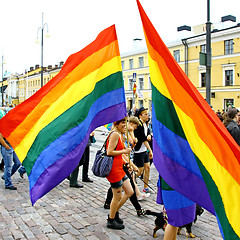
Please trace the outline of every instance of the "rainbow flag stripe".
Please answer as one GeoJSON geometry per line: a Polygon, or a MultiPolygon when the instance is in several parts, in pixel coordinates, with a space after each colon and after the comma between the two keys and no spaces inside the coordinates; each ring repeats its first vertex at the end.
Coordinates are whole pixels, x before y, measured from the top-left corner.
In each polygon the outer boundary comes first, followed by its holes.
{"type": "Polygon", "coordinates": [[[105,124],[104,127],[109,131],[111,131],[113,124],[114,123],[107,123],[109,124],[105,124]]]}
{"type": "Polygon", "coordinates": [[[240,148],[216,115],[179,66],[155,29],[138,0],[137,1],[138,6],[141,17],[147,45],[151,79],[152,85],[153,121],[153,137],[154,163],[160,174],[168,185],[194,202],[216,215],[222,235],[224,239],[239,239],[240,233],[239,217],[240,213],[240,168],[239,164],[240,154],[240,148]]]}
{"type": "Polygon", "coordinates": [[[33,204],[41,197],[67,177],[74,170],[82,156],[90,134],[95,128],[120,119],[126,116],[126,108],[121,65],[120,55],[115,27],[114,25],[101,32],[93,42],[80,51],[70,56],[57,76],[50,81],[31,97],[11,111],[0,121],[0,131],[3,135],[11,144],[20,160],[26,168],[29,179],[31,200],[33,204]]]}

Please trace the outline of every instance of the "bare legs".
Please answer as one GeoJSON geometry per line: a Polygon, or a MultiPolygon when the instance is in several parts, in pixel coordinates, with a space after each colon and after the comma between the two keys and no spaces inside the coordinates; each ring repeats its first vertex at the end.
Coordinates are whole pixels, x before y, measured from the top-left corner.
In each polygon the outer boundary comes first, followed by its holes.
{"type": "Polygon", "coordinates": [[[123,186],[119,188],[116,189],[112,188],[113,196],[113,198],[110,205],[110,211],[109,218],[113,219],[115,216],[116,212],[118,212],[121,207],[126,201],[129,197],[131,197],[134,192],[131,186],[129,178],[123,182],[123,186]],[[124,190],[124,194],[122,194],[122,187],[124,190]]]}
{"type": "Polygon", "coordinates": [[[178,227],[173,226],[169,224],[168,224],[165,230],[164,237],[164,239],[162,240],[176,240],[178,227]]]}
{"type": "Polygon", "coordinates": [[[143,174],[144,178],[144,188],[147,189],[148,187],[149,178],[150,170],[150,162],[146,163],[144,163],[144,176],[143,174]]]}

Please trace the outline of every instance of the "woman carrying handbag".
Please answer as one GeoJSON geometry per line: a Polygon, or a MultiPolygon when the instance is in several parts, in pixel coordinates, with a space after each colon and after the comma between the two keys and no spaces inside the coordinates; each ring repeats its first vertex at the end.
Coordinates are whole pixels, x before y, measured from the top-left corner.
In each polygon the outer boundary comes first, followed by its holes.
{"type": "Polygon", "coordinates": [[[125,148],[124,144],[123,135],[126,131],[126,118],[125,118],[118,121],[114,122],[114,128],[110,136],[107,141],[107,155],[113,156],[113,161],[112,168],[107,178],[111,185],[113,196],[110,207],[110,213],[108,217],[107,224],[107,228],[118,229],[124,229],[123,220],[119,216],[119,210],[129,197],[131,197],[134,192],[131,185],[130,181],[123,169],[123,165],[128,162],[123,159],[123,154],[130,154],[132,148],[125,148]],[[122,189],[124,190],[124,194],[122,194],[122,189]]]}

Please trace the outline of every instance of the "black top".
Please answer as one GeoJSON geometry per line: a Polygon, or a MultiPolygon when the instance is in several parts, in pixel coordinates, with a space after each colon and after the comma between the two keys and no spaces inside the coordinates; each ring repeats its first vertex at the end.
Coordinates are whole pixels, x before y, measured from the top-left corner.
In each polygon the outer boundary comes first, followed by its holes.
{"type": "MultiPolygon", "coordinates": [[[[145,135],[144,128],[142,121],[139,118],[140,123],[138,127],[136,127],[138,128],[134,130],[134,134],[135,136],[138,140],[138,141],[135,147],[133,148],[137,151],[139,150],[143,142],[147,141],[147,136],[145,135]]],[[[151,134],[150,133],[150,131],[148,127],[147,135],[151,134]]]]}
{"type": "Polygon", "coordinates": [[[236,122],[232,120],[228,123],[227,128],[227,129],[232,136],[235,140],[240,147],[240,130],[238,126],[237,122],[236,122]]]}

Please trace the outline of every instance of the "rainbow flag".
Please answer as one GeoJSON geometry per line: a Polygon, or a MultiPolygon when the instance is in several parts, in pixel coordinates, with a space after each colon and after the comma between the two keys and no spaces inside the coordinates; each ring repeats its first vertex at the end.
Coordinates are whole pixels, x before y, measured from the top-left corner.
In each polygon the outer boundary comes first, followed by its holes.
{"type": "Polygon", "coordinates": [[[0,131],[3,135],[11,144],[20,160],[25,167],[29,178],[30,197],[33,205],[40,198],[66,178],[75,168],[78,164],[84,151],[86,145],[90,134],[94,129],[105,124],[121,119],[126,115],[126,107],[120,55],[115,26],[114,25],[101,32],[93,42],[80,51],[70,56],[57,76],[50,81],[31,97],[11,111],[0,121],[0,131]]]}
{"type": "Polygon", "coordinates": [[[239,222],[240,210],[240,148],[216,115],[179,66],[155,29],[138,0],[137,1],[138,6],[141,17],[147,45],[151,80],[152,84],[153,121],[153,137],[154,163],[161,176],[169,186],[212,213],[216,215],[223,238],[230,240],[239,239],[240,235],[240,226],[239,222]]]}
{"type": "Polygon", "coordinates": [[[105,124],[104,127],[109,131],[111,131],[113,124],[114,123],[107,123],[109,124],[105,124]]]}

